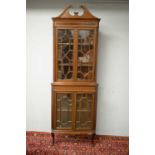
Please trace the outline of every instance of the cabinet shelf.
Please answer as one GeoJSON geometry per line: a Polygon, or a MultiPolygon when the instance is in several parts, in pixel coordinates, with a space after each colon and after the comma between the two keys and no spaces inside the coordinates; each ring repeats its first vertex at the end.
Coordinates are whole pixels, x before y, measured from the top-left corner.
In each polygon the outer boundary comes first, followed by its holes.
{"type": "MultiPolygon", "coordinates": [[[[91,64],[87,63],[80,63],[79,62],[78,67],[93,67],[93,64],[89,63],[91,64]]],[[[64,64],[57,64],[60,66],[73,66],[73,64],[66,63],[64,64]]]]}
{"type": "Polygon", "coordinates": [[[93,110],[87,110],[89,109],[85,110],[77,110],[77,112],[91,112],[93,110]]]}
{"type": "MultiPolygon", "coordinates": [[[[62,122],[59,120],[57,120],[57,122],[62,122]]],[[[71,121],[66,121],[69,122],[73,122],[71,121]]]]}
{"type": "Polygon", "coordinates": [[[78,43],[78,45],[87,46],[93,46],[93,43],[78,43]]]}
{"type": "Polygon", "coordinates": [[[64,64],[57,64],[60,66],[73,66],[73,64],[66,63],[64,64]]]}
{"type": "MultiPolygon", "coordinates": [[[[57,108],[57,112],[72,112],[72,110],[58,110],[57,108]]],[[[87,110],[77,110],[77,112],[91,112],[93,110],[89,110],[85,109],[87,110]]]]}
{"type": "Polygon", "coordinates": [[[59,45],[73,45],[73,43],[56,43],[59,45]]]}
{"type": "Polygon", "coordinates": [[[93,64],[91,63],[78,63],[78,67],[84,66],[82,67],[89,67],[87,66],[92,67],[93,67],[93,64]]]}
{"type": "Polygon", "coordinates": [[[72,112],[72,110],[58,110],[57,108],[57,112],[72,112]]]}

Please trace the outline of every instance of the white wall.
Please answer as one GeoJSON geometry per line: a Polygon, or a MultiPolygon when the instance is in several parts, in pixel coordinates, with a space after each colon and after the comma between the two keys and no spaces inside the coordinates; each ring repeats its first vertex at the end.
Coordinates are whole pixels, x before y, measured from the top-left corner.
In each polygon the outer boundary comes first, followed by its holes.
{"type": "MultiPolygon", "coordinates": [[[[87,3],[87,7],[93,14],[101,19],[100,25],[99,42],[98,59],[97,63],[98,67],[97,76],[98,74],[97,80],[99,85],[98,92],[97,125],[96,130],[97,134],[112,135],[117,135],[128,136],[129,129],[128,122],[129,124],[128,101],[128,47],[128,3],[87,3]]],[[[27,130],[42,131],[51,131],[51,90],[50,83],[52,82],[53,68],[52,56],[53,52],[52,37],[52,23],[51,18],[60,14],[66,3],[62,1],[53,2],[48,0],[29,0],[27,3],[27,130]]]]}

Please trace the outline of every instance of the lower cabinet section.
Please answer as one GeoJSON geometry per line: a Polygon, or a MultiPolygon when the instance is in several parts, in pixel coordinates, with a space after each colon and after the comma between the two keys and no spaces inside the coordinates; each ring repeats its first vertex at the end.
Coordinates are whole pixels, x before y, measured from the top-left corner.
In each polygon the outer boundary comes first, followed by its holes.
{"type": "Polygon", "coordinates": [[[83,133],[87,134],[87,132],[90,133],[90,131],[94,131],[96,122],[95,123],[96,117],[96,92],[94,91],[68,91],[61,91],[53,89],[52,110],[52,128],[55,132],[57,129],[57,132],[61,131],[74,134],[75,133],[83,133]]]}

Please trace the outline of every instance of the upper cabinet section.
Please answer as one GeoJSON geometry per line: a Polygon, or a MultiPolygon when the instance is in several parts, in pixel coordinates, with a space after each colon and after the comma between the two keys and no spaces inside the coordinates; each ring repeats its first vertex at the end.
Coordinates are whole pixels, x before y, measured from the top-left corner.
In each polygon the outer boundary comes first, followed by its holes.
{"type": "Polygon", "coordinates": [[[89,12],[85,6],[80,6],[79,10],[78,11],[74,11],[74,10],[70,4],[58,17],[53,18],[54,42],[54,81],[63,81],[68,82],[66,81],[81,82],[87,82],[91,81],[95,82],[96,80],[96,68],[97,46],[98,30],[98,26],[100,19],[94,16],[89,12]]]}

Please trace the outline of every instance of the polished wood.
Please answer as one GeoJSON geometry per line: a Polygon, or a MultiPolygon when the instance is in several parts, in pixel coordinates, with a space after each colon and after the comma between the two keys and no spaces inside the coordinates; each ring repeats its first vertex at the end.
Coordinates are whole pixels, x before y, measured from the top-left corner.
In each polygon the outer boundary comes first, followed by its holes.
{"type": "Polygon", "coordinates": [[[74,12],[74,16],[71,15],[69,11],[70,8],[72,8],[72,5],[68,5],[61,14],[57,17],[53,17],[53,19],[82,19],[87,20],[85,19],[93,20],[97,19],[95,20],[100,20],[100,19],[91,14],[87,8],[83,5],[80,5],[80,9],[81,7],[84,11],[83,15],[81,16],[79,16],[77,12],[74,12]]]}
{"type": "Polygon", "coordinates": [[[51,84],[52,90],[52,117],[52,135],[54,140],[54,133],[66,134],[81,135],[90,135],[93,137],[95,136],[96,120],[97,93],[96,72],[97,55],[98,33],[99,23],[100,19],[91,14],[85,6],[81,5],[80,8],[83,9],[83,13],[81,16],[79,12],[73,12],[73,14],[70,14],[70,10],[73,6],[69,4],[59,16],[52,18],[53,22],[53,72],[53,83],[51,84]],[[69,105],[70,99],[69,97],[71,94],[72,107],[71,109],[67,108],[61,108],[68,102],[69,105]],[[68,117],[70,112],[72,113],[70,122],[68,117]],[[71,122],[72,123],[71,128],[67,125],[71,122]],[[59,101],[61,106],[58,108],[59,101]],[[78,101],[80,106],[78,110],[78,108],[78,101]],[[81,98],[77,98],[77,96],[81,96],[81,98]],[[66,49],[67,53],[64,53],[66,49]],[[61,95],[61,98],[57,97],[61,95]],[[88,127],[86,126],[88,123],[88,127]]]}

